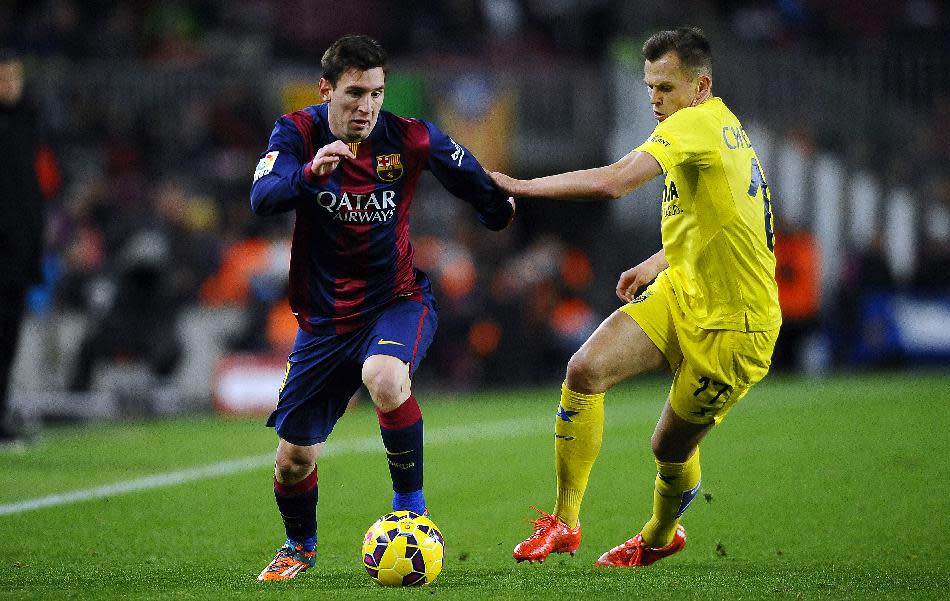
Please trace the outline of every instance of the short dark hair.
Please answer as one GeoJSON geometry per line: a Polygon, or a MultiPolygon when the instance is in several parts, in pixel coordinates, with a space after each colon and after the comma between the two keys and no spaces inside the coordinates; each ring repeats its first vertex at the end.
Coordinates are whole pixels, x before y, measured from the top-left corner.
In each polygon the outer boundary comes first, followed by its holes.
{"type": "Polygon", "coordinates": [[[5,63],[17,61],[21,61],[22,57],[21,53],[16,48],[8,46],[0,45],[0,63],[5,63]]]}
{"type": "Polygon", "coordinates": [[[335,41],[322,56],[321,65],[323,72],[322,77],[334,87],[341,75],[348,70],[353,68],[364,71],[378,67],[382,67],[386,71],[387,56],[385,51],[375,39],[365,35],[346,35],[335,41]]]}
{"type": "Polygon", "coordinates": [[[696,27],[680,27],[676,29],[660,31],[652,35],[643,45],[642,52],[647,61],[655,61],[667,53],[672,51],[676,53],[685,68],[696,74],[703,73],[712,75],[712,60],[710,43],[700,28],[696,27]]]}

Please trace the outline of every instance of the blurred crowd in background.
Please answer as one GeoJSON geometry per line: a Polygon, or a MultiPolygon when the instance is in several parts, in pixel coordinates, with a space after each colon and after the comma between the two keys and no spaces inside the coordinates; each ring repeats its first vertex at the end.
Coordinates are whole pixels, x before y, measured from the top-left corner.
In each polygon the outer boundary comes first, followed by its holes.
{"type": "MultiPolygon", "coordinates": [[[[636,51],[651,31],[688,22],[705,28],[713,43],[715,89],[747,124],[772,182],[786,329],[776,357],[776,370],[906,365],[921,360],[865,339],[862,295],[881,292],[926,298],[950,296],[950,48],[950,15],[944,3],[931,0],[871,3],[841,0],[630,2],[611,0],[450,0],[397,3],[378,1],[241,0],[228,2],[30,0],[0,3],[0,44],[16,49],[26,64],[28,97],[38,110],[51,160],[40,174],[47,186],[45,282],[30,292],[30,318],[48,330],[64,317],[82,324],[70,345],[49,334],[43,352],[62,361],[59,381],[30,370],[25,386],[89,390],[101,363],[144,362],[157,376],[172,376],[188,358],[176,319],[186,310],[230,316],[215,340],[221,353],[287,354],[296,329],[285,298],[292,215],[263,219],[250,213],[248,195],[252,174],[277,116],[315,102],[320,56],[329,43],[346,32],[376,36],[391,54],[386,109],[432,120],[472,150],[485,166],[525,177],[606,164],[647,138],[652,127],[636,51]],[[745,90],[736,75],[739,53],[772,59],[745,90]],[[849,215],[827,244],[820,208],[833,203],[849,215]],[[814,94],[785,87],[795,68],[823,86],[814,94]],[[849,87],[845,81],[868,71],[878,87],[849,87]],[[905,225],[899,240],[886,230],[894,220],[905,225]],[[839,181],[831,191],[820,184],[826,179],[839,181]]],[[[458,388],[557,382],[570,355],[619,303],[612,293],[619,273],[655,252],[659,244],[659,191],[651,188],[618,204],[521,203],[515,226],[498,235],[478,227],[471,209],[429,180],[416,195],[413,224],[416,265],[431,275],[440,304],[440,331],[419,376],[437,384],[458,388]]]]}

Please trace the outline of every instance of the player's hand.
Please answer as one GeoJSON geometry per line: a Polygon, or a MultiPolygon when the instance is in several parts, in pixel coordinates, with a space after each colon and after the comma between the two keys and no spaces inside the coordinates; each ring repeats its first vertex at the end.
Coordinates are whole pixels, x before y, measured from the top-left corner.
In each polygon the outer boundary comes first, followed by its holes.
{"type": "Polygon", "coordinates": [[[316,176],[323,176],[332,172],[343,158],[355,159],[355,155],[346,143],[340,140],[337,140],[332,143],[322,147],[317,152],[310,164],[311,172],[316,176]]]}
{"type": "Polygon", "coordinates": [[[617,285],[616,292],[617,296],[624,302],[631,302],[635,297],[638,289],[654,280],[661,270],[656,267],[650,259],[649,259],[636,266],[623,272],[620,277],[617,285]]]}
{"type": "Polygon", "coordinates": [[[520,196],[519,191],[519,186],[522,181],[512,178],[505,174],[493,171],[487,173],[491,178],[499,189],[513,197],[520,196]]]}
{"type": "Polygon", "coordinates": [[[506,224],[506,228],[511,225],[515,218],[516,210],[516,202],[514,197],[509,197],[507,200],[509,204],[510,204],[512,208],[512,212],[510,218],[506,224]]]}

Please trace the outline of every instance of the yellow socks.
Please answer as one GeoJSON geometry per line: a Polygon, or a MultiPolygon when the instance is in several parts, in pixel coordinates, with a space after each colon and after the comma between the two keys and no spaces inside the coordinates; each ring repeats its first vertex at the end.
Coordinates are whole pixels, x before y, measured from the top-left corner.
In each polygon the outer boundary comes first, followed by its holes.
{"type": "Polygon", "coordinates": [[[573,528],[577,525],[580,507],[586,490],[591,469],[601,447],[603,435],[605,393],[591,394],[581,394],[568,389],[565,382],[562,386],[561,399],[555,421],[555,443],[557,486],[557,497],[554,514],[573,528]]]}
{"type": "Polygon", "coordinates": [[[642,536],[647,545],[656,548],[665,546],[672,542],[679,517],[683,514],[698,492],[701,480],[700,456],[698,448],[684,463],[669,463],[656,460],[658,470],[655,485],[653,504],[653,514],[642,530],[642,536]]]}

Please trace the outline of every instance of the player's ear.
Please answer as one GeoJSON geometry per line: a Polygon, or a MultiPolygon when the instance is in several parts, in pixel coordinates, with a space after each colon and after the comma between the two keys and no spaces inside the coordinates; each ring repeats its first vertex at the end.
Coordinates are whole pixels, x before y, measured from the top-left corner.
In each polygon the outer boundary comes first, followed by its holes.
{"type": "Polygon", "coordinates": [[[330,99],[330,93],[333,87],[329,81],[321,77],[318,86],[321,98],[324,102],[328,102],[330,99]]]}
{"type": "Polygon", "coordinates": [[[699,80],[699,94],[703,95],[710,91],[711,87],[711,77],[706,73],[700,75],[699,80]]]}

